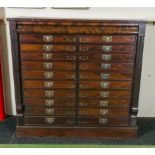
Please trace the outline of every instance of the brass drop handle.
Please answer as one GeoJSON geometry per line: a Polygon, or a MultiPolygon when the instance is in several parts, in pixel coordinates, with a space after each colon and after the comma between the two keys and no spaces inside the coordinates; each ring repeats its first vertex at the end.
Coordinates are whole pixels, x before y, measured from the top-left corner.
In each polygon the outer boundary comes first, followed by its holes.
{"type": "Polygon", "coordinates": [[[69,42],[76,42],[76,38],[72,37],[66,37],[66,41],[69,42]]]}
{"type": "Polygon", "coordinates": [[[86,43],[84,42],[88,42],[88,38],[82,37],[84,38],[79,38],[79,42],[86,43]]]}
{"type": "Polygon", "coordinates": [[[69,60],[75,60],[75,56],[66,56],[66,59],[69,60]]]}
{"type": "Polygon", "coordinates": [[[106,80],[110,78],[110,74],[101,73],[101,79],[102,79],[106,80]]]}
{"type": "Polygon", "coordinates": [[[74,124],[75,122],[75,120],[73,119],[69,119],[65,122],[68,124],[74,124]]]}
{"type": "Polygon", "coordinates": [[[54,100],[46,99],[45,102],[45,106],[50,107],[50,106],[54,106],[54,100]]]}
{"type": "Polygon", "coordinates": [[[67,45],[66,50],[67,51],[71,51],[71,52],[76,50],[76,47],[74,46],[70,46],[68,47],[67,45]]]}
{"type": "Polygon", "coordinates": [[[89,86],[88,85],[80,84],[80,88],[87,89],[85,88],[89,88],[89,86]]]}
{"type": "Polygon", "coordinates": [[[53,97],[54,95],[54,91],[45,91],[45,97],[53,97]]]}
{"type": "Polygon", "coordinates": [[[52,42],[53,40],[53,36],[51,35],[43,35],[43,38],[42,38],[44,42],[52,42]]]}
{"type": "Polygon", "coordinates": [[[83,47],[85,46],[79,48],[81,52],[82,50],[84,52],[89,50],[89,48],[87,47],[83,47]]]}
{"type": "Polygon", "coordinates": [[[106,91],[108,92],[102,92],[101,91],[100,96],[104,98],[109,97],[110,93],[111,92],[106,91]]]}
{"type": "Polygon", "coordinates": [[[49,124],[53,124],[54,122],[54,118],[48,117],[45,118],[45,123],[49,124]]]}
{"type": "Polygon", "coordinates": [[[53,72],[44,72],[44,78],[49,79],[53,78],[53,72]]]}
{"type": "Polygon", "coordinates": [[[107,46],[103,45],[102,47],[102,51],[105,52],[111,52],[112,50],[112,46],[107,46]]]}
{"type": "Polygon", "coordinates": [[[45,63],[47,62],[43,63],[43,67],[46,69],[52,69],[53,65],[53,63],[45,63]]]}
{"type": "Polygon", "coordinates": [[[88,56],[81,56],[80,55],[79,60],[85,61],[89,59],[88,56]]]}
{"type": "Polygon", "coordinates": [[[108,82],[101,82],[101,88],[105,88],[103,89],[108,88],[109,88],[109,84],[111,83],[108,82]]]}
{"type": "Polygon", "coordinates": [[[105,116],[109,115],[108,114],[108,109],[100,109],[100,113],[99,111],[100,115],[105,116]]]}
{"type": "Polygon", "coordinates": [[[110,61],[112,59],[111,55],[102,54],[101,59],[104,61],[110,61]]]}
{"type": "Polygon", "coordinates": [[[99,118],[99,123],[103,125],[107,125],[108,123],[108,119],[106,118],[99,118]]]}
{"type": "Polygon", "coordinates": [[[54,115],[54,109],[45,109],[46,116],[47,115],[54,115]]]}
{"type": "Polygon", "coordinates": [[[54,83],[54,82],[45,81],[44,84],[45,89],[46,88],[50,88],[53,87],[54,83]]]}
{"type": "Polygon", "coordinates": [[[80,102],[79,105],[82,106],[88,106],[88,103],[86,102],[80,102]]]}
{"type": "Polygon", "coordinates": [[[106,70],[111,68],[111,64],[102,63],[101,65],[101,69],[106,69],[106,70]]]}
{"type": "Polygon", "coordinates": [[[109,103],[108,101],[100,101],[99,104],[99,106],[103,107],[107,107],[109,103]]]}
{"type": "Polygon", "coordinates": [[[48,52],[52,51],[53,47],[52,45],[44,45],[43,48],[44,51],[48,52]]]}
{"type": "Polygon", "coordinates": [[[111,36],[103,36],[102,39],[103,42],[112,42],[113,37],[111,36]]]}
{"type": "Polygon", "coordinates": [[[52,53],[49,54],[45,53],[43,54],[43,58],[44,60],[48,60],[52,59],[53,55],[52,53]]]}

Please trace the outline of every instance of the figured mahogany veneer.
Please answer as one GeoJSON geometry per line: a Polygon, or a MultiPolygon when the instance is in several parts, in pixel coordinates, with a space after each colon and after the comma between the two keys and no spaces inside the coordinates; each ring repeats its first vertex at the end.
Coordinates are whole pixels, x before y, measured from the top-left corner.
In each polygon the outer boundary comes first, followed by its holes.
{"type": "Polygon", "coordinates": [[[24,19],[17,18],[13,19],[9,19],[12,45],[12,50],[14,66],[14,72],[17,112],[17,136],[72,136],[87,137],[132,138],[137,136],[136,118],[138,110],[138,100],[140,81],[143,47],[145,31],[145,21],[139,21],[97,20],[80,20],[48,19],[24,19]]]}

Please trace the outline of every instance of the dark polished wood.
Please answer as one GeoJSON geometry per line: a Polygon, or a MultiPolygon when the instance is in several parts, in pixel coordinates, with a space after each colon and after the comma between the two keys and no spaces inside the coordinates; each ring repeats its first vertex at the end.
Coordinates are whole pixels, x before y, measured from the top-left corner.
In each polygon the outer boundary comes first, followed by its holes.
{"type": "Polygon", "coordinates": [[[10,25],[12,48],[14,67],[14,73],[17,110],[17,136],[72,136],[87,137],[132,138],[137,136],[136,118],[138,110],[138,99],[140,84],[140,79],[145,29],[145,21],[107,20],[93,20],[49,19],[22,19],[16,18],[9,19],[10,25]]]}

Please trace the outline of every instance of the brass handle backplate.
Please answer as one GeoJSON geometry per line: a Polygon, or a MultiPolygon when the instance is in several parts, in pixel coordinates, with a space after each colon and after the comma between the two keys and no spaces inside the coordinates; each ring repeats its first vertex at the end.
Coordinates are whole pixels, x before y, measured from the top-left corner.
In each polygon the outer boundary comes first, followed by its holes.
{"type": "Polygon", "coordinates": [[[43,58],[44,60],[48,60],[52,59],[53,55],[52,53],[49,54],[45,53],[43,54],[43,58]]]}
{"type": "Polygon", "coordinates": [[[109,115],[108,114],[108,109],[100,109],[100,115],[105,116],[109,115]]]}
{"type": "Polygon", "coordinates": [[[53,63],[43,63],[43,67],[46,69],[52,69],[53,65],[53,63]]]}
{"type": "Polygon", "coordinates": [[[45,97],[53,97],[54,95],[54,91],[45,91],[45,97]]]}
{"type": "Polygon", "coordinates": [[[107,107],[109,103],[108,101],[100,101],[99,104],[99,106],[103,107],[107,107]]]}
{"type": "Polygon", "coordinates": [[[111,36],[103,36],[102,39],[103,42],[112,42],[113,37],[111,36]]]}
{"type": "Polygon", "coordinates": [[[108,64],[102,63],[101,66],[102,69],[110,69],[111,65],[112,64],[108,64]]]}
{"type": "Polygon", "coordinates": [[[54,83],[53,82],[45,81],[44,84],[45,89],[46,88],[50,88],[53,87],[54,83]]]}
{"type": "Polygon", "coordinates": [[[106,118],[99,118],[99,123],[103,125],[109,124],[108,123],[108,119],[106,118]]]}
{"type": "Polygon", "coordinates": [[[101,82],[101,88],[105,88],[104,89],[109,87],[109,82],[101,82]]]}
{"type": "Polygon", "coordinates": [[[45,111],[46,115],[54,115],[54,109],[46,109],[45,111]]]}
{"type": "Polygon", "coordinates": [[[49,42],[53,41],[53,36],[51,35],[44,35],[43,38],[44,43],[45,42],[49,42]]]}
{"type": "Polygon", "coordinates": [[[53,46],[51,45],[44,45],[43,48],[44,51],[49,52],[53,49],[53,46]]]}
{"type": "Polygon", "coordinates": [[[54,100],[52,100],[48,99],[50,100],[46,99],[45,102],[45,106],[50,107],[50,106],[54,106],[54,100]]]}
{"type": "Polygon", "coordinates": [[[106,80],[110,78],[110,74],[101,73],[101,79],[102,79],[106,80]]]}
{"type": "Polygon", "coordinates": [[[103,61],[110,61],[112,59],[111,55],[102,54],[102,56],[101,57],[103,61]]]}
{"type": "Polygon", "coordinates": [[[45,123],[52,124],[54,123],[54,118],[48,117],[45,118],[45,123]]]}
{"type": "Polygon", "coordinates": [[[53,76],[53,72],[44,72],[44,78],[49,79],[51,79],[53,76]]]}
{"type": "Polygon", "coordinates": [[[109,97],[110,92],[106,91],[108,92],[102,92],[100,93],[101,97],[105,97],[103,98],[109,97]]]}
{"type": "Polygon", "coordinates": [[[102,47],[102,51],[105,52],[111,52],[112,50],[112,46],[107,46],[103,45],[102,47]]]}

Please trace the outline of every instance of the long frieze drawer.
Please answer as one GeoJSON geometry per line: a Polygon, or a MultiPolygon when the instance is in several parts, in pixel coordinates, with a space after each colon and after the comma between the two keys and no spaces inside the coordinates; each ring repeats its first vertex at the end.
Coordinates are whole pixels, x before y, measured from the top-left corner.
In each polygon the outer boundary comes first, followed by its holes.
{"type": "Polygon", "coordinates": [[[84,118],[79,118],[79,124],[82,126],[128,126],[129,122],[129,118],[127,117],[110,118],[103,118],[105,117],[101,118],[103,117],[97,118],[88,118],[82,117],[84,118]]]}
{"type": "Polygon", "coordinates": [[[73,80],[75,79],[75,72],[70,71],[66,72],[57,71],[51,72],[53,71],[22,71],[22,78],[25,79],[46,79],[44,80],[48,79],[48,80],[52,79],[57,80],[61,80],[65,79],[66,81],[66,79],[73,80]]]}
{"type": "Polygon", "coordinates": [[[42,51],[47,52],[75,52],[76,50],[76,46],[72,45],[60,45],[44,44],[22,44],[24,43],[20,44],[20,50],[26,52],[44,52],[42,51]]]}
{"type": "Polygon", "coordinates": [[[74,81],[39,81],[31,80],[33,81],[29,80],[24,80],[23,83],[23,88],[45,88],[49,89],[47,88],[51,89],[49,88],[56,89],[73,89],[77,86],[76,85],[74,81]]]}
{"type": "Polygon", "coordinates": [[[114,81],[80,81],[79,88],[82,89],[131,89],[132,85],[132,82],[130,81],[112,82],[114,81]]]}
{"type": "Polygon", "coordinates": [[[24,124],[27,125],[40,125],[55,126],[59,125],[63,126],[61,125],[68,126],[75,125],[76,122],[74,121],[76,121],[74,117],[73,116],[71,117],[59,117],[43,116],[42,117],[40,116],[36,117],[38,116],[33,117],[35,116],[31,117],[33,116],[25,116],[24,119],[24,124]]]}
{"type": "MultiPolygon", "coordinates": [[[[105,45],[80,45],[79,47],[79,51],[82,52],[96,52],[94,53],[99,52],[107,53],[114,52],[120,52],[124,53],[129,52],[127,53],[135,52],[136,50],[136,46],[134,45],[109,45],[103,44],[105,45]]],[[[31,46],[30,47],[31,49],[31,46]]]]}
{"type": "Polygon", "coordinates": [[[80,90],[79,97],[82,98],[130,98],[131,94],[131,92],[127,90],[125,91],[126,90],[122,91],[99,91],[95,90],[97,91],[93,90],[80,90]]]}
{"type": "Polygon", "coordinates": [[[25,112],[24,110],[25,116],[34,116],[34,115],[36,116],[41,115],[39,116],[48,115],[55,115],[53,116],[58,115],[68,115],[75,116],[75,109],[58,108],[44,108],[30,107],[25,107],[25,112]]]}
{"type": "Polygon", "coordinates": [[[82,71],[87,70],[92,70],[90,71],[95,70],[123,70],[127,71],[128,70],[132,70],[134,65],[132,64],[134,63],[113,63],[97,62],[81,62],[79,66],[79,67],[81,71],[84,70],[82,71]]]}
{"type": "Polygon", "coordinates": [[[48,71],[53,70],[75,70],[75,63],[73,62],[33,62],[23,61],[22,60],[21,65],[22,70],[44,70],[48,71]]]}
{"type": "Polygon", "coordinates": [[[43,52],[45,53],[40,52],[39,54],[39,52],[37,53],[32,52],[32,53],[25,52],[21,52],[21,60],[38,60],[36,61],[40,60],[43,61],[50,60],[54,61],[56,60],[60,61],[58,60],[62,61],[60,60],[65,61],[72,61],[76,60],[76,56],[73,54],[67,54],[51,53],[47,53],[43,52]]]}
{"type": "Polygon", "coordinates": [[[79,111],[79,115],[82,116],[88,117],[89,116],[95,116],[110,117],[123,117],[121,116],[126,117],[129,115],[129,109],[127,108],[122,108],[118,107],[120,108],[112,108],[108,109],[98,108],[80,108],[79,111]]]}
{"type": "Polygon", "coordinates": [[[45,99],[41,98],[37,99],[39,98],[25,98],[23,99],[24,105],[34,107],[39,107],[37,108],[42,107],[71,107],[75,106],[75,100],[71,99],[51,99],[43,98],[45,99]]]}
{"type": "Polygon", "coordinates": [[[133,53],[131,54],[112,54],[108,53],[110,54],[105,53],[101,54],[97,54],[92,52],[93,53],[86,54],[82,54],[79,56],[79,60],[82,61],[102,61],[107,62],[116,61],[121,62],[119,61],[129,62],[133,62],[134,60],[135,55],[133,53]]]}
{"type": "Polygon", "coordinates": [[[62,90],[47,90],[31,89],[25,89],[23,92],[24,97],[38,97],[53,98],[61,98],[59,97],[66,98],[75,98],[75,93],[74,91],[64,90],[66,91],[62,90]]]}
{"type": "Polygon", "coordinates": [[[31,42],[36,43],[75,43],[76,41],[76,36],[72,35],[61,35],[45,34],[46,35],[42,34],[20,34],[20,42],[23,43],[33,43],[31,42]]]}
{"type": "Polygon", "coordinates": [[[112,107],[129,107],[130,105],[130,101],[131,103],[130,99],[122,99],[116,98],[118,99],[111,99],[113,98],[109,99],[94,99],[90,98],[92,99],[79,99],[79,106],[82,107],[87,107],[85,108],[90,107],[104,107],[102,108],[107,107],[105,108],[112,107]]]}
{"type": "Polygon", "coordinates": [[[46,26],[40,25],[42,26],[38,25],[18,25],[17,30],[17,32],[22,33],[45,33],[43,34],[47,33],[47,34],[49,33],[64,34],[64,33],[71,34],[83,33],[84,34],[137,34],[138,32],[138,27],[136,26],[121,26],[123,27],[117,26],[119,27],[115,26],[116,27],[112,26],[59,26],[61,25],[52,26],[44,25],[46,26]]]}
{"type": "Polygon", "coordinates": [[[125,80],[131,80],[132,78],[132,72],[119,72],[121,73],[117,72],[91,72],[81,71],[79,76],[80,78],[80,80],[120,80],[118,81],[125,80]]]}
{"type": "Polygon", "coordinates": [[[134,35],[80,35],[79,38],[79,42],[82,43],[136,43],[137,37],[134,35]]]}

